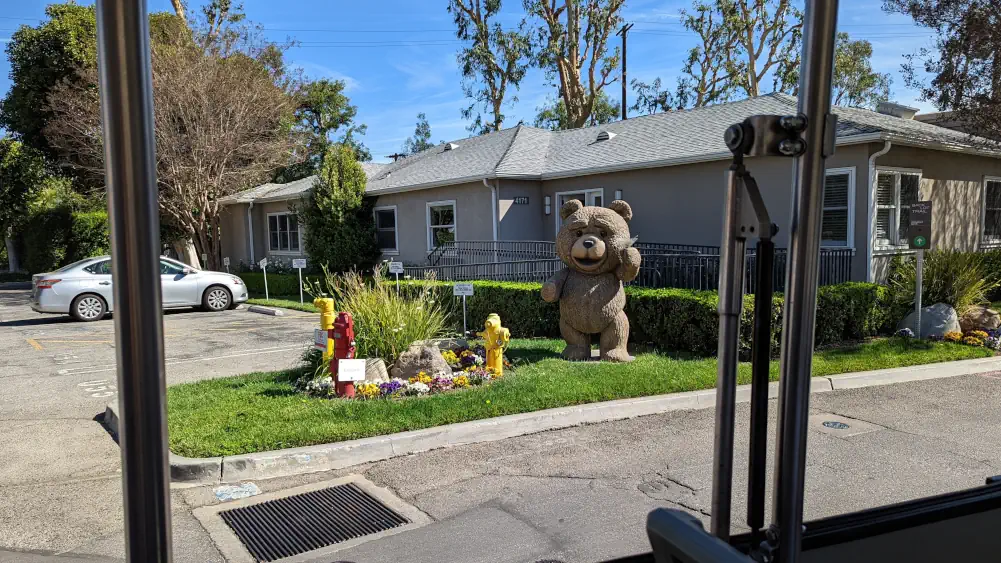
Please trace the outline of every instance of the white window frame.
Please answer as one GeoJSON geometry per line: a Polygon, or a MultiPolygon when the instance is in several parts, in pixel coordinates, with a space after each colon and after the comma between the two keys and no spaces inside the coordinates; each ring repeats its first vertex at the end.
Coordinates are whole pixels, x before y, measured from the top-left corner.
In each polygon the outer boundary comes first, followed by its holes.
{"type": "Polygon", "coordinates": [[[453,222],[452,226],[455,241],[459,241],[458,234],[458,230],[457,226],[458,218],[456,200],[442,200],[440,201],[432,201],[426,202],[426,234],[427,248],[428,252],[432,252],[435,248],[432,235],[432,226],[430,222],[431,214],[431,207],[451,205],[453,210],[453,222]]]}
{"type": "Polygon", "coordinates": [[[603,186],[602,188],[592,188],[571,190],[556,192],[554,194],[556,213],[554,213],[556,225],[555,226],[557,234],[563,225],[563,220],[559,211],[562,207],[560,200],[560,196],[574,194],[584,194],[586,200],[593,201],[593,195],[598,193],[601,197],[603,207],[606,202],[603,186]]]}
{"type": "Polygon", "coordinates": [[[1001,246],[1001,237],[995,238],[988,238],[986,235],[987,185],[988,182],[1001,182],[1001,176],[996,176],[984,175],[982,185],[982,193],[981,218],[980,225],[981,223],[980,243],[982,247],[996,248],[1001,246]]]}
{"type": "Polygon", "coordinates": [[[387,205],[385,206],[378,206],[373,208],[373,218],[377,232],[379,229],[377,216],[379,211],[392,211],[394,216],[394,249],[380,249],[380,252],[384,255],[399,255],[399,227],[398,210],[396,205],[387,205]]]}
{"type": "Polygon", "coordinates": [[[900,175],[914,175],[918,177],[918,201],[920,201],[921,193],[921,185],[923,178],[923,171],[920,169],[884,166],[877,166],[875,170],[876,176],[873,183],[873,200],[875,204],[875,213],[873,219],[873,238],[876,250],[896,249],[907,248],[907,241],[900,237],[900,190],[901,184],[900,175]],[[896,179],[894,183],[893,206],[879,206],[878,201],[878,188],[879,176],[880,172],[895,173],[896,179]],[[879,210],[884,208],[892,209],[891,218],[891,238],[889,244],[880,243],[875,232],[879,210]]]}
{"type": "MultiPolygon", "coordinates": [[[[267,238],[267,251],[269,255],[299,256],[304,254],[303,243],[302,239],[303,227],[297,220],[297,228],[296,235],[298,238],[298,250],[291,250],[291,239],[290,241],[290,250],[276,250],[271,248],[270,241],[270,217],[283,215],[288,216],[295,216],[296,214],[292,212],[272,212],[266,214],[266,219],[265,230],[267,238]]],[[[279,237],[279,248],[280,246],[280,235],[279,237]]]]}
{"type": "MultiPolygon", "coordinates": [[[[825,244],[824,240],[821,243],[822,248],[848,249],[855,250],[855,240],[854,236],[855,216],[856,176],[856,167],[852,166],[848,167],[833,168],[825,170],[825,183],[827,176],[834,175],[849,174],[848,187],[847,212],[847,226],[846,233],[847,239],[845,245],[835,245],[825,244]]],[[[838,207],[823,207],[821,216],[823,219],[823,212],[829,209],[833,210],[842,209],[839,205],[838,207]]]]}

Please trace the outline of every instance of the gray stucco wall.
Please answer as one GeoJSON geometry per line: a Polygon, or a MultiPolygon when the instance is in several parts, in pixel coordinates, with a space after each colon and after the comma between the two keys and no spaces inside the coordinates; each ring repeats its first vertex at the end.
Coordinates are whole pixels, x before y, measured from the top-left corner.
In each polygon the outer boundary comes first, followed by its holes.
{"type": "Polygon", "coordinates": [[[249,262],[249,241],[248,237],[246,212],[248,204],[233,204],[223,208],[220,218],[222,249],[223,257],[229,257],[231,261],[231,270],[235,270],[236,266],[242,261],[249,262]]]}
{"type": "Polygon", "coordinates": [[[480,182],[471,182],[465,184],[400,193],[379,195],[376,206],[397,206],[397,222],[399,247],[399,256],[394,258],[409,264],[425,264],[428,252],[427,217],[427,202],[454,200],[456,204],[456,232],[457,240],[492,240],[493,233],[490,190],[480,182]]]}
{"type": "Polygon", "coordinates": [[[545,217],[542,196],[542,183],[537,181],[499,180],[498,201],[499,231],[499,240],[527,240],[531,241],[544,240],[543,221],[545,217]],[[528,197],[528,204],[514,204],[515,197],[528,197]]]}
{"type": "MultiPolygon", "coordinates": [[[[602,174],[583,177],[559,179],[543,182],[542,195],[552,197],[553,211],[543,222],[543,233],[546,240],[552,240],[557,227],[558,210],[556,193],[601,188],[605,204],[613,200],[615,190],[622,190],[622,198],[632,206],[634,216],[630,226],[633,236],[639,236],[640,241],[706,245],[719,245],[721,240],[725,177],[729,161],[716,161],[688,165],[602,174]]],[[[776,241],[777,247],[787,247],[791,212],[792,160],[776,158],[757,158],[747,160],[747,167],[758,182],[773,222],[780,226],[776,241]]],[[[865,193],[868,154],[866,145],[855,146],[838,147],[836,154],[827,160],[827,169],[855,167],[854,237],[855,251],[852,266],[852,278],[864,280],[866,268],[865,243],[866,238],[867,204],[865,193]]]]}

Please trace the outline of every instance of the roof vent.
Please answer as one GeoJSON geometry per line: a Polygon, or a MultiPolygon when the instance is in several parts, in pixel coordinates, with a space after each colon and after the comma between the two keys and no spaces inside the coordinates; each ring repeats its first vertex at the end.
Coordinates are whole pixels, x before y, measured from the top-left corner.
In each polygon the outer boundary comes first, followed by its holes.
{"type": "Polygon", "coordinates": [[[605,131],[600,131],[597,137],[597,141],[606,141],[613,138],[617,135],[611,132],[605,131]]]}
{"type": "Polygon", "coordinates": [[[447,152],[458,148],[460,146],[454,143],[446,143],[444,146],[443,152],[447,152]]]}
{"type": "Polygon", "coordinates": [[[876,111],[881,114],[892,116],[904,119],[913,119],[915,114],[919,111],[919,109],[887,101],[878,102],[876,111]]]}

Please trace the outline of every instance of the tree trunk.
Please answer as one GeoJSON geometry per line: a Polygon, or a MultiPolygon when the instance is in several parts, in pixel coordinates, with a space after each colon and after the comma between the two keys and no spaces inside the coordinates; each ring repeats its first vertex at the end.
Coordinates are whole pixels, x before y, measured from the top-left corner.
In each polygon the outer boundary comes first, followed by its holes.
{"type": "Polygon", "coordinates": [[[10,227],[5,234],[5,241],[8,260],[8,270],[11,272],[15,272],[20,271],[20,266],[16,250],[16,245],[14,240],[12,237],[12,233],[10,227]]]}
{"type": "Polygon", "coordinates": [[[197,269],[201,269],[199,258],[193,242],[190,238],[189,239],[174,241],[173,244],[174,249],[178,256],[178,260],[197,269]]]}

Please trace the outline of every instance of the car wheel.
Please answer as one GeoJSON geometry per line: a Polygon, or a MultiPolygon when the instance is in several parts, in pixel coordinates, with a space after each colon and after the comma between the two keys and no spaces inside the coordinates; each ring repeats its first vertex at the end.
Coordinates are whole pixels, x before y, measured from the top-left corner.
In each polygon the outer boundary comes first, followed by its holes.
{"type": "Polygon", "coordinates": [[[231,293],[225,288],[221,286],[212,286],[207,289],[203,295],[202,304],[205,310],[216,312],[223,311],[229,308],[232,301],[231,293]]]}
{"type": "Polygon", "coordinates": [[[83,294],[75,298],[71,304],[70,313],[77,320],[85,322],[90,322],[102,319],[108,310],[104,301],[100,296],[92,294],[83,294]]]}

